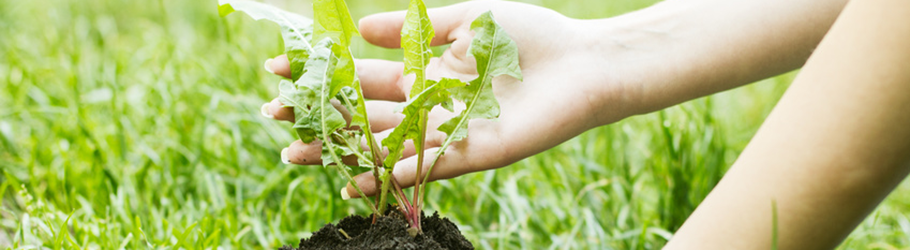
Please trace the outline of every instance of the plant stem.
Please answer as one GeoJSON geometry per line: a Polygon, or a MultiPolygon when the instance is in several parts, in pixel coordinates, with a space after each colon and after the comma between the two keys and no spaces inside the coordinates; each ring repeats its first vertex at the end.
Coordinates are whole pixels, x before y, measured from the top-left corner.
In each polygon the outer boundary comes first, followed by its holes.
{"type": "MultiPolygon", "coordinates": [[[[358,194],[368,203],[368,205],[374,213],[378,213],[378,210],[371,200],[370,201],[363,191],[362,191],[357,183],[354,179],[341,165],[337,164],[334,165],[337,169],[352,185],[355,189],[358,194]]],[[[338,157],[333,154],[333,157],[337,158],[338,157]]]]}
{"type": "Polygon", "coordinates": [[[403,206],[411,207],[411,203],[409,202],[396,178],[389,173],[390,179],[395,188],[395,190],[400,197],[400,199],[405,202],[403,203],[399,203],[403,206]]]}
{"type": "Polygon", "coordinates": [[[360,196],[366,201],[374,213],[378,213],[378,208],[367,198],[365,194],[360,188],[356,181],[351,175],[341,164],[344,164],[339,157],[335,154],[334,145],[332,139],[329,135],[327,131],[323,131],[323,138],[327,139],[323,142],[329,149],[330,154],[335,162],[335,166],[338,172],[342,174],[352,185],[360,196]]]}
{"type": "Polygon", "coordinates": [[[414,223],[410,226],[422,231],[420,225],[420,211],[422,210],[421,191],[421,175],[425,154],[424,150],[426,135],[426,131],[428,114],[428,110],[422,109],[419,114],[418,129],[419,133],[418,140],[414,142],[417,153],[418,154],[414,189],[412,201],[413,201],[414,213],[412,213],[414,223]]]}
{"type": "MultiPolygon", "coordinates": [[[[380,196],[379,206],[380,204],[380,211],[384,212],[384,210],[386,207],[388,193],[390,192],[389,187],[390,189],[390,184],[388,180],[384,180],[386,181],[382,181],[379,198],[380,196]]],[[[393,194],[394,197],[400,205],[401,207],[405,204],[401,202],[401,198],[399,197],[395,194],[393,194]]],[[[387,176],[391,176],[391,169],[385,169],[384,171],[387,176]]],[[[376,177],[377,183],[381,180],[380,177],[376,177]]]]}
{"type": "MultiPolygon", "coordinates": [[[[409,207],[407,206],[406,206],[402,199],[405,198],[398,195],[396,194],[398,193],[393,193],[393,198],[398,202],[399,206],[399,207],[407,209],[409,207]]],[[[407,214],[408,210],[405,210],[404,213],[407,214]]]]}
{"type": "Polygon", "coordinates": [[[362,92],[362,88],[359,88],[359,84],[357,84],[358,88],[354,89],[358,96],[358,100],[357,101],[361,108],[355,108],[349,98],[345,95],[341,95],[349,111],[350,110],[354,110],[362,115],[365,121],[361,129],[367,140],[373,159],[373,166],[371,166],[374,177],[376,190],[381,190],[381,193],[377,197],[376,209],[380,215],[385,212],[386,206],[386,198],[387,187],[384,189],[381,188],[378,180],[380,180],[379,175],[379,168],[383,166],[383,160],[379,152],[379,147],[372,132],[369,121],[367,112],[365,110],[364,98],[362,92]]]}
{"type": "Polygon", "coordinates": [[[417,139],[414,143],[414,147],[417,152],[417,171],[416,175],[414,179],[414,197],[413,199],[415,208],[420,208],[420,173],[423,168],[423,159],[426,154],[423,150],[426,144],[427,130],[427,118],[428,110],[422,109],[418,117],[418,123],[417,127],[419,136],[417,136],[417,139]]]}
{"type": "MultiPolygon", "coordinates": [[[[384,205],[384,201],[380,200],[382,195],[381,193],[374,197],[376,209],[377,213],[374,213],[373,220],[373,224],[375,224],[376,220],[377,217],[385,213],[386,205],[384,205]]],[[[373,172],[374,176],[374,180],[378,180],[378,171],[375,171],[375,167],[373,172]]],[[[375,181],[377,184],[376,186],[378,187],[378,181],[375,181]]],[[[379,189],[375,189],[380,191],[382,191],[379,189]]]]}

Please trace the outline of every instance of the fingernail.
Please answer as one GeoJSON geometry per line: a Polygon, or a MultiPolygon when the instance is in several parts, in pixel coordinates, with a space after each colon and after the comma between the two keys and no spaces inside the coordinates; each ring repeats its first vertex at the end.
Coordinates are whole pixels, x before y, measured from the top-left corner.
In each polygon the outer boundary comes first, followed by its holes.
{"type": "Polygon", "coordinates": [[[270,103],[264,103],[261,107],[261,109],[260,110],[262,115],[267,118],[274,119],[274,115],[272,115],[269,111],[269,107],[270,103]]]}
{"type": "Polygon", "coordinates": [[[271,59],[267,59],[264,64],[264,69],[268,72],[274,74],[274,71],[271,69],[270,64],[273,59],[269,58],[271,59]]]}
{"type": "Polygon", "coordinates": [[[290,164],[291,163],[289,158],[287,154],[288,150],[288,148],[283,148],[280,154],[281,159],[282,163],[286,164],[290,164]]]}
{"type": "Polygon", "coordinates": [[[346,189],[346,187],[343,187],[340,191],[342,199],[345,200],[349,200],[351,198],[346,189]]]}

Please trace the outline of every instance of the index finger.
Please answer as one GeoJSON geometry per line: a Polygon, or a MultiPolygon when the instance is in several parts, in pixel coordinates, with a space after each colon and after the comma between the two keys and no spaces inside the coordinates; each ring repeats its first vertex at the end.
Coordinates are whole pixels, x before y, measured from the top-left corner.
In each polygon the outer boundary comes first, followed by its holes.
{"type": "MultiPolygon", "coordinates": [[[[466,25],[470,25],[470,21],[467,16],[469,3],[461,3],[443,7],[427,9],[427,14],[431,21],[435,34],[431,42],[431,46],[437,46],[450,43],[460,37],[469,36],[466,25]]],[[[401,43],[401,32],[406,16],[406,11],[396,11],[371,15],[360,19],[359,24],[362,37],[368,42],[372,44],[388,48],[399,48],[401,43]]]]}

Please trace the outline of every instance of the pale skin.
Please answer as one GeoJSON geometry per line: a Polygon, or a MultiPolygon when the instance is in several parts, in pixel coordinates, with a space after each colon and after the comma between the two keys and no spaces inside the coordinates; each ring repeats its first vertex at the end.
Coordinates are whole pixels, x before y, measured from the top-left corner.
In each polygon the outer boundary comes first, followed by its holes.
{"type": "MultiPolygon", "coordinates": [[[[806,0],[800,1],[778,0],[673,0],[621,16],[597,20],[575,20],[540,7],[508,2],[471,2],[430,10],[437,36],[433,44],[453,43],[452,47],[429,67],[430,78],[448,77],[473,78],[473,61],[464,55],[471,34],[467,29],[471,19],[489,9],[519,45],[524,82],[500,77],[493,84],[503,109],[499,121],[475,121],[470,124],[468,140],[453,145],[434,169],[430,179],[436,180],[501,167],[554,146],[589,129],[611,123],[633,115],[647,113],[802,67],[801,72],[731,169],[668,243],[665,249],[770,249],[772,200],[778,205],[779,249],[829,249],[838,245],[910,171],[910,2],[895,0],[806,0]]],[[[375,60],[359,60],[358,69],[366,97],[378,100],[368,104],[374,131],[381,133],[395,126],[401,116],[391,112],[395,102],[403,101],[408,89],[407,77],[401,77],[401,63],[375,60]]],[[[397,47],[403,12],[377,14],[362,19],[359,26],[365,40],[379,46],[397,47]]],[[[319,164],[318,145],[305,145],[297,141],[286,152],[286,157],[296,164],[319,164]]],[[[393,173],[404,186],[412,185],[416,159],[412,148],[393,173]]],[[[266,113],[282,120],[292,120],[292,113],[275,101],[264,106],[266,113]]],[[[280,75],[288,76],[286,57],[269,61],[267,66],[280,75]]],[[[367,195],[375,194],[371,175],[360,175],[356,179],[367,195]]],[[[434,110],[430,125],[438,124],[451,114],[434,110]]],[[[429,135],[429,146],[438,146],[445,134],[429,135]]]]}

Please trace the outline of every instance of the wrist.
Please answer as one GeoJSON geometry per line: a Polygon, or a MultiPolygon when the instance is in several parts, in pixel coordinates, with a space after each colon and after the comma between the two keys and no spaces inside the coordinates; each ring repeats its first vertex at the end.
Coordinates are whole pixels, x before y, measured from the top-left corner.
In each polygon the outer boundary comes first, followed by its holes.
{"type": "MultiPolygon", "coordinates": [[[[748,1],[741,3],[707,0],[687,2],[668,1],[634,12],[615,17],[596,20],[576,20],[583,33],[578,42],[580,56],[591,58],[593,70],[609,75],[596,81],[606,93],[600,108],[609,109],[621,102],[626,116],[652,112],[690,100],[736,87],[795,69],[803,64],[825,33],[842,7],[843,1],[812,1],[800,2],[778,1],[748,1]]],[[[625,116],[604,118],[602,124],[614,122],[625,116]]]]}
{"type": "Polygon", "coordinates": [[[671,79],[677,82],[684,80],[675,64],[670,63],[666,60],[668,56],[674,56],[671,50],[666,50],[673,41],[671,28],[675,21],[665,19],[668,14],[653,10],[657,5],[650,8],[616,17],[593,20],[573,20],[579,34],[572,57],[584,62],[588,71],[593,76],[586,89],[590,95],[596,96],[591,103],[594,113],[598,114],[594,126],[606,125],[634,115],[648,113],[669,106],[658,100],[668,100],[669,93],[654,88],[654,83],[664,83],[671,79]]]}

